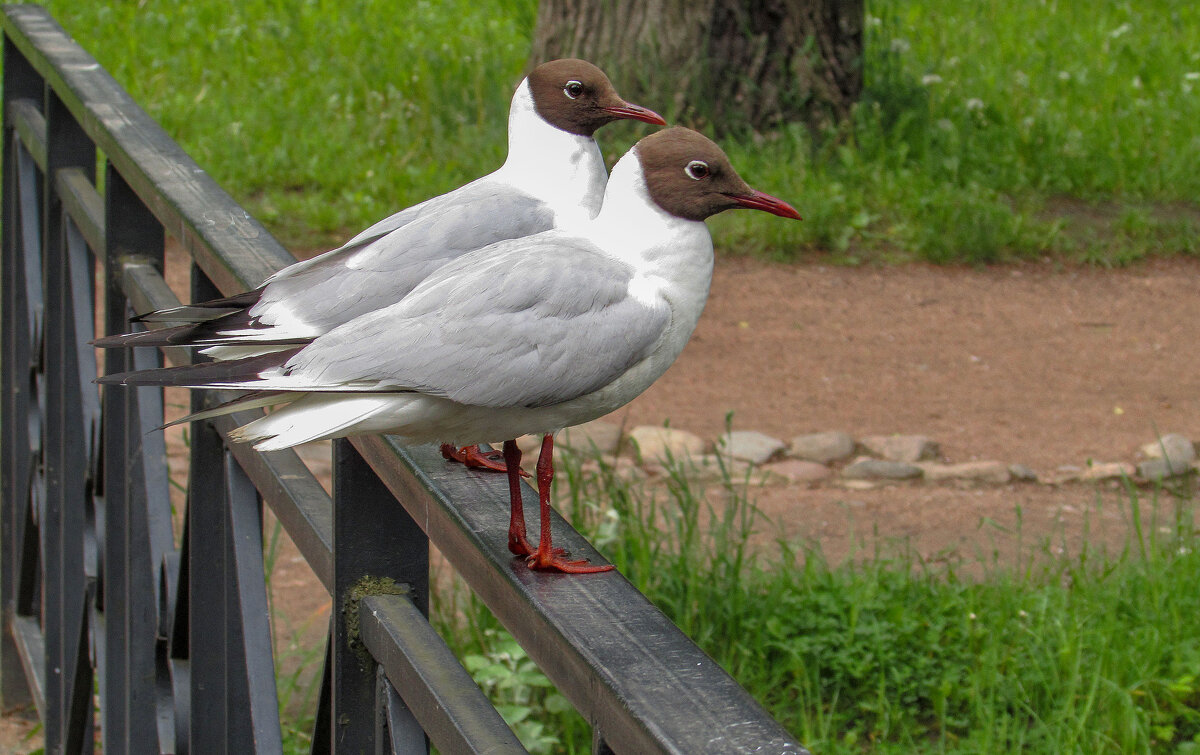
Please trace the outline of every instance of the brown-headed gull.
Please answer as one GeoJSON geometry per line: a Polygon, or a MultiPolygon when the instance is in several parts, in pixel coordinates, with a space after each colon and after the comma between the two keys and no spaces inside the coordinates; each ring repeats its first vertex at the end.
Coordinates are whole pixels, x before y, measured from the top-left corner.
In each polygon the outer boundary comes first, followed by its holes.
{"type": "Polygon", "coordinates": [[[537,469],[542,534],[536,550],[526,541],[518,475],[520,452],[513,441],[504,444],[512,496],[509,548],[536,568],[579,573],[611,569],[570,560],[551,544],[548,495],[553,474],[552,432],[611,413],[643,392],[672,364],[690,337],[707,299],[713,264],[713,245],[704,219],[729,208],[751,208],[799,220],[793,207],[744,183],[717,144],[691,130],[673,127],[642,139],[615,166],[598,216],[584,224],[493,244],[463,256],[436,270],[399,302],[363,315],[300,346],[252,358],[107,376],[101,382],[266,391],[276,410],[235,430],[230,437],[261,450],[280,449],[314,440],[368,433],[391,433],[406,445],[434,442],[475,443],[530,434],[545,434],[537,469]]]}
{"type": "MultiPolygon", "coordinates": [[[[399,301],[437,268],[471,251],[500,240],[516,238],[589,220],[599,211],[607,176],[602,154],[592,134],[604,124],[627,118],[665,126],[660,115],[622,99],[601,69],[581,59],[562,59],[539,65],[519,84],[510,106],[508,158],[500,169],[457,189],[401,211],[364,230],[340,248],[280,270],[252,291],[218,300],[157,311],[137,318],[146,321],[189,323],[176,327],[99,339],[95,344],[102,347],[184,345],[206,347],[204,353],[219,359],[242,357],[302,344],[360,316],[399,301]]],[[[472,447],[461,451],[448,446],[442,452],[471,465],[503,470],[499,455],[485,456],[472,447]]]]}

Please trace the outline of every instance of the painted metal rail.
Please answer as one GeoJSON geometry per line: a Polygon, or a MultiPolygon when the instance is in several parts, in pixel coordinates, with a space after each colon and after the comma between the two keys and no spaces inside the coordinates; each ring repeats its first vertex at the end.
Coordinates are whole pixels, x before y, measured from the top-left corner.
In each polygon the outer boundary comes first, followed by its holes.
{"type": "MultiPolygon", "coordinates": [[[[163,277],[165,239],[172,236],[189,255],[192,300],[245,290],[294,259],[215,183],[41,7],[18,5],[3,10],[3,242],[0,328],[3,392],[0,402],[0,595],[3,607],[0,685],[6,707],[32,700],[43,721],[47,752],[152,753],[273,753],[282,747],[263,564],[262,504],[272,508],[334,602],[312,752],[463,752],[526,752],[427,620],[429,600],[429,545],[431,540],[594,728],[596,753],[804,753],[803,748],[618,572],[577,577],[518,569],[505,547],[505,479],[446,464],[433,448],[402,449],[383,436],[334,442],[332,497],[293,451],[262,453],[225,443],[225,434],[246,415],[192,424],[185,517],[173,524],[168,480],[161,391],[94,386],[95,375],[162,364],[162,353],[109,351],[100,365],[91,338],[127,330],[131,313],[178,303],[163,277]],[[366,577],[402,588],[348,600],[366,577]],[[367,656],[351,648],[350,625],[357,624],[367,656]]],[[[593,561],[604,559],[564,521],[555,518],[556,541],[593,561]]],[[[190,355],[166,349],[171,362],[185,362],[190,355]]]]}

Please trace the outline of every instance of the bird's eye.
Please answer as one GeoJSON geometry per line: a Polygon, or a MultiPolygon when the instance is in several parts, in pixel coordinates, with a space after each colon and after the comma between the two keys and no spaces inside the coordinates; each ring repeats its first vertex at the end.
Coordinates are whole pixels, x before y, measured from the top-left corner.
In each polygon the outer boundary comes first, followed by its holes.
{"type": "Polygon", "coordinates": [[[698,160],[693,160],[686,166],[685,171],[689,177],[695,180],[700,180],[706,177],[710,174],[709,166],[705,162],[698,160]]]}
{"type": "Polygon", "coordinates": [[[582,83],[578,81],[573,80],[568,81],[563,91],[566,96],[571,99],[577,99],[584,91],[584,87],[582,83]]]}

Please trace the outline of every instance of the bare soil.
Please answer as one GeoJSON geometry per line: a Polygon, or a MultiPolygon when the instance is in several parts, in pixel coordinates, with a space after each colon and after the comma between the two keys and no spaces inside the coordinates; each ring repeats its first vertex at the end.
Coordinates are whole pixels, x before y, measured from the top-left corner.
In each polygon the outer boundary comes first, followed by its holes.
{"type": "MultiPolygon", "coordinates": [[[[1200,398],[1195,323],[1200,322],[1200,262],[1184,259],[1154,261],[1123,269],[1077,268],[1045,263],[990,268],[785,265],[744,258],[720,258],[707,308],[688,347],[662,379],[613,418],[631,425],[669,423],[711,439],[723,432],[729,412],[735,429],[755,429],[785,440],[808,431],[843,430],[856,437],[875,434],[924,434],[939,442],[947,462],[993,459],[1027,465],[1044,478],[1063,466],[1134,459],[1138,447],[1169,431],[1200,439],[1200,398]]],[[[849,490],[835,486],[763,488],[758,505],[783,524],[785,535],[815,542],[835,561],[876,540],[902,541],[924,559],[999,553],[1007,562],[1031,549],[1075,550],[1087,539],[1120,548],[1127,532],[1129,494],[1110,484],[955,486],[909,483],[868,490],[849,490]]]]}

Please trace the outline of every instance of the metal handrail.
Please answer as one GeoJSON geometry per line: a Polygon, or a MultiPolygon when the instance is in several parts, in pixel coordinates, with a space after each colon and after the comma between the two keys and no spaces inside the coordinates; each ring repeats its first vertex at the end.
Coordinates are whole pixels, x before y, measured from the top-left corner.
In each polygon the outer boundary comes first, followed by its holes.
{"type": "MultiPolygon", "coordinates": [[[[263,584],[260,500],[269,504],[333,599],[334,610],[313,751],[395,751],[430,737],[443,752],[522,750],[422,617],[428,608],[428,542],[437,547],[597,732],[597,753],[801,753],[805,751],[751,697],[617,572],[575,577],[535,572],[516,565],[503,540],[507,487],[502,477],[448,466],[431,447],[404,449],[385,436],[334,442],[334,494],[331,498],[292,451],[264,453],[226,444],[223,436],[245,416],[194,424],[188,506],[182,551],[173,542],[160,435],[146,433],[162,420],[162,396],[106,387],[100,402],[90,381],[93,300],[103,304],[105,333],[125,331],[129,313],[177,303],[162,276],[164,233],[176,239],[192,258],[193,298],[244,291],[293,259],[268,232],[218,186],[42,8],[18,5],[4,7],[4,264],[2,514],[4,631],[0,667],[6,704],[32,695],[46,724],[47,751],[89,752],[97,723],[89,691],[97,684],[105,752],[271,752],[280,747],[263,584]],[[356,609],[345,601],[366,575],[405,585],[406,594],[369,597],[356,609]],[[357,612],[365,645],[378,664],[366,668],[352,648],[343,609],[357,612]],[[103,155],[104,193],[97,191],[96,151],[103,155]],[[104,271],[104,291],[90,288],[97,265],[104,271]]],[[[602,558],[569,524],[554,516],[555,538],[581,557],[602,558]]],[[[105,370],[149,367],[159,356],[109,352],[105,370]]],[[[165,349],[168,360],[186,362],[188,353],[165,349]]]]}

